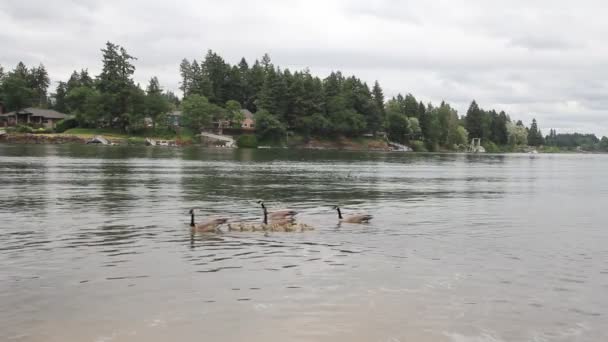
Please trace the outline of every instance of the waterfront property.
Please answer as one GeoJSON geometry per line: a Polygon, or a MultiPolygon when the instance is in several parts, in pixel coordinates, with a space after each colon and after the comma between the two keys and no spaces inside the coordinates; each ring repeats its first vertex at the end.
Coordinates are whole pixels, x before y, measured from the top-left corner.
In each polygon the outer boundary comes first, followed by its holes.
{"type": "Polygon", "coordinates": [[[2,125],[6,127],[20,125],[31,125],[49,128],[54,128],[58,121],[65,119],[67,115],[50,109],[30,108],[20,110],[11,112],[0,115],[0,120],[3,121],[2,125]]]}
{"type": "Polygon", "coordinates": [[[255,130],[255,119],[253,113],[246,109],[240,109],[242,116],[243,114],[243,119],[239,125],[235,125],[235,122],[228,120],[220,120],[213,122],[213,130],[219,134],[223,134],[225,129],[232,133],[251,132],[255,130]]]}

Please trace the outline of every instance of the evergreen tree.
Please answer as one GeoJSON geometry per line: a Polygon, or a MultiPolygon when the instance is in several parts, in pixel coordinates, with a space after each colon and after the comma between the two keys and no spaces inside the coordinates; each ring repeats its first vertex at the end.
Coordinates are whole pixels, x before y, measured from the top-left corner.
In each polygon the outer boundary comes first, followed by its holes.
{"type": "Polygon", "coordinates": [[[58,84],[58,85],[54,94],[52,95],[53,99],[53,109],[54,109],[59,112],[64,113],[68,113],[68,109],[66,101],[67,91],[67,84],[61,80],[58,84]]]}
{"type": "Polygon", "coordinates": [[[465,119],[465,128],[467,129],[470,138],[483,138],[483,115],[481,110],[477,105],[476,101],[472,101],[472,102],[467,112],[465,119]]]}
{"type": "Polygon", "coordinates": [[[206,75],[211,85],[211,93],[207,95],[208,98],[211,103],[219,104],[223,104],[228,100],[227,95],[228,90],[227,87],[227,80],[229,79],[230,69],[229,65],[225,62],[223,58],[211,50],[209,49],[201,66],[202,75],[206,75]]]}
{"type": "Polygon", "coordinates": [[[263,86],[259,94],[259,98],[256,106],[260,109],[264,109],[280,118],[284,118],[286,113],[287,107],[286,95],[287,93],[287,87],[280,71],[271,68],[267,70],[266,78],[265,78],[263,86]]]}
{"type": "Polygon", "coordinates": [[[3,78],[2,85],[1,84],[0,92],[4,105],[6,111],[12,111],[24,109],[32,105],[34,100],[36,97],[36,92],[29,87],[27,81],[19,70],[16,69],[3,78]]]}
{"type": "Polygon", "coordinates": [[[180,64],[180,72],[181,80],[179,89],[180,89],[185,97],[190,95],[191,90],[194,77],[192,70],[192,65],[188,60],[184,58],[180,64]]]}
{"type": "Polygon", "coordinates": [[[157,77],[153,77],[150,81],[148,86],[146,90],[145,105],[145,114],[152,122],[153,131],[154,129],[155,131],[157,123],[162,121],[165,115],[170,109],[170,105],[166,98],[163,96],[161,88],[157,77]]]}
{"type": "Polygon", "coordinates": [[[37,106],[42,107],[46,106],[47,102],[47,91],[50,84],[50,80],[46,69],[42,63],[37,67],[33,67],[29,72],[27,77],[28,83],[28,87],[33,90],[36,95],[36,99],[35,101],[37,106]]]}
{"type": "Polygon", "coordinates": [[[425,106],[421,101],[418,106],[417,116],[419,119],[420,128],[422,137],[425,139],[429,135],[430,121],[430,115],[427,110],[425,106]]]}
{"type": "Polygon", "coordinates": [[[266,75],[265,71],[261,64],[256,60],[253,66],[249,69],[247,80],[249,95],[244,107],[253,112],[256,112],[258,108],[259,96],[265,83],[266,75]]]}
{"type": "Polygon", "coordinates": [[[384,105],[385,100],[384,99],[384,95],[379,83],[376,80],[372,91],[372,97],[376,106],[376,107],[380,112],[382,116],[383,118],[385,114],[384,105]]]}
{"type": "Polygon", "coordinates": [[[101,50],[103,55],[102,59],[103,65],[102,72],[97,78],[97,88],[100,92],[102,97],[102,113],[108,114],[105,118],[110,125],[117,125],[124,130],[128,129],[130,118],[133,118],[133,111],[137,109],[139,104],[143,103],[144,93],[134,83],[132,77],[135,71],[135,66],[130,62],[136,59],[128,53],[124,48],[107,41],[106,48],[101,50]]]}
{"type": "Polygon", "coordinates": [[[499,145],[506,145],[508,142],[508,133],[507,128],[508,118],[505,112],[501,110],[500,114],[496,114],[493,110],[491,113],[492,117],[491,136],[491,140],[495,143],[499,145]]]}
{"type": "Polygon", "coordinates": [[[15,68],[12,72],[12,74],[26,81],[26,83],[29,78],[29,71],[28,69],[23,62],[19,62],[15,68]]]}
{"type": "Polygon", "coordinates": [[[408,93],[405,97],[405,98],[403,102],[404,110],[404,114],[409,117],[414,117],[419,118],[418,115],[419,104],[415,97],[411,94],[408,93]]]}
{"type": "Polygon", "coordinates": [[[528,132],[528,144],[531,146],[539,146],[543,144],[544,143],[542,133],[538,128],[537,122],[536,119],[533,119],[530,128],[528,132]]]}

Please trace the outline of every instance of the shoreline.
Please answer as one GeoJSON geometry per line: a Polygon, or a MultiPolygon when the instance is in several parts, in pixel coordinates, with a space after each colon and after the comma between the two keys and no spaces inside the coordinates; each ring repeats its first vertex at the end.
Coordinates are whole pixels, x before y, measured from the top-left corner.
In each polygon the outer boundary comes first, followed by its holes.
{"type": "MultiPolygon", "coordinates": [[[[361,141],[357,141],[353,139],[339,138],[335,140],[327,140],[311,139],[308,143],[293,144],[285,146],[259,146],[251,149],[281,149],[327,151],[370,152],[391,152],[400,153],[431,154],[484,154],[488,155],[497,154],[606,154],[605,152],[589,151],[555,150],[547,151],[540,149],[535,153],[527,151],[523,148],[518,151],[505,151],[495,152],[475,153],[453,150],[425,151],[402,151],[391,149],[387,142],[377,139],[368,139],[361,141]]],[[[43,145],[79,144],[86,145],[96,135],[64,134],[44,134],[22,133],[5,133],[0,136],[0,144],[23,145],[43,145]]],[[[104,135],[103,137],[113,146],[145,146],[145,138],[139,136],[117,137],[104,135]]],[[[174,146],[152,146],[150,147],[179,148],[197,146],[207,148],[228,149],[223,147],[194,143],[190,141],[182,141],[176,138],[174,146]]]]}

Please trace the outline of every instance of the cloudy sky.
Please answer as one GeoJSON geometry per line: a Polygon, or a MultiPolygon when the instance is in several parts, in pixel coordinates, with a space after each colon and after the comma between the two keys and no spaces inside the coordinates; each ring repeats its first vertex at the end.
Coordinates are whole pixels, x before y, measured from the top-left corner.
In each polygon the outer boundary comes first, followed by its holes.
{"type": "Polygon", "coordinates": [[[53,82],[67,79],[73,69],[87,68],[96,75],[100,68],[100,49],[107,40],[125,46],[132,55],[138,57],[136,79],[143,84],[155,74],[166,88],[177,90],[179,82],[178,65],[182,58],[201,58],[209,48],[216,51],[232,64],[244,56],[249,62],[268,52],[276,65],[294,69],[309,68],[314,75],[325,76],[333,69],[356,75],[370,83],[378,79],[387,96],[410,92],[425,102],[446,100],[464,114],[471,100],[475,99],[481,107],[508,111],[513,119],[522,119],[527,125],[535,116],[546,133],[550,127],[563,131],[585,131],[608,136],[608,5],[605,1],[475,0],[412,1],[400,0],[347,0],[263,1],[231,0],[216,1],[192,0],[157,1],[153,0],[0,0],[0,65],[10,69],[20,60],[29,65],[43,63],[48,69],[53,82]]]}

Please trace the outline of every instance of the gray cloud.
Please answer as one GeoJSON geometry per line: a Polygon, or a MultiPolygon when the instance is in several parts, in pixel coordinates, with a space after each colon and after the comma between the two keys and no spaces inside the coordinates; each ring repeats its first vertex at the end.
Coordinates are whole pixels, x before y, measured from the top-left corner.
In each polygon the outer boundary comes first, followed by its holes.
{"type": "Polygon", "coordinates": [[[208,48],[215,50],[233,64],[243,56],[251,62],[268,51],[276,65],[298,69],[309,67],[312,73],[322,76],[337,68],[348,74],[355,74],[370,83],[379,79],[387,96],[410,92],[425,102],[447,100],[463,114],[473,98],[483,107],[508,111],[512,118],[529,123],[535,116],[543,129],[582,130],[608,135],[608,26],[603,21],[607,11],[603,1],[583,0],[573,3],[569,1],[513,0],[508,2],[473,0],[420,2],[416,1],[308,0],[251,2],[242,0],[209,1],[181,0],[174,1],[62,0],[5,0],[0,3],[0,64],[9,69],[22,59],[27,64],[45,63],[54,81],[66,79],[73,69],[88,68],[95,74],[100,70],[100,50],[107,40],[123,45],[137,58],[136,80],[144,85],[151,76],[157,75],[166,88],[177,90],[179,81],[178,66],[182,58],[202,58],[208,48]]]}

